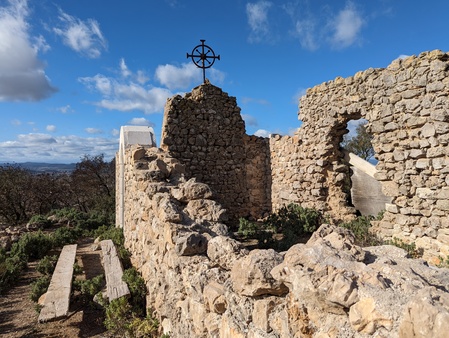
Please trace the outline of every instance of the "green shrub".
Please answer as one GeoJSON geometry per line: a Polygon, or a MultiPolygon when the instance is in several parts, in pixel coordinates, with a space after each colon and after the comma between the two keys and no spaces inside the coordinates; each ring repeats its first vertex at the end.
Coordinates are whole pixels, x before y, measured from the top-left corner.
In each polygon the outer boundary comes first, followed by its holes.
{"type": "Polygon", "coordinates": [[[113,300],[106,306],[105,313],[105,319],[104,324],[107,330],[111,331],[114,334],[121,336],[125,336],[127,329],[128,324],[132,318],[131,311],[131,306],[128,302],[127,297],[122,297],[113,300]]]}
{"type": "Polygon", "coordinates": [[[382,241],[375,234],[370,231],[371,226],[371,222],[375,219],[373,216],[358,216],[357,218],[349,222],[340,224],[340,226],[351,230],[355,237],[355,244],[363,247],[381,245],[382,241]]]}
{"type": "Polygon", "coordinates": [[[31,289],[31,293],[30,298],[35,302],[37,302],[41,296],[42,295],[46,292],[50,283],[51,277],[47,275],[39,278],[32,283],[31,289]]]}
{"type": "Polygon", "coordinates": [[[320,212],[316,210],[308,208],[304,208],[295,204],[290,204],[283,207],[277,212],[272,214],[262,223],[253,223],[243,218],[240,219],[238,234],[246,239],[251,238],[257,239],[259,248],[273,248],[277,250],[283,251],[307,238],[321,225],[323,218],[320,212]]]}
{"type": "Polygon", "coordinates": [[[146,300],[145,297],[146,297],[147,291],[145,281],[134,267],[126,269],[121,279],[126,282],[129,288],[131,295],[130,301],[134,315],[141,316],[145,314],[146,305],[145,307],[146,300]]]}
{"type": "Polygon", "coordinates": [[[0,256],[0,295],[4,292],[9,289],[9,287],[18,281],[20,274],[27,266],[27,262],[24,256],[13,256],[11,257],[3,253],[0,256]]]}
{"type": "Polygon", "coordinates": [[[52,235],[53,239],[53,243],[55,247],[62,247],[67,244],[74,244],[82,235],[82,231],[80,228],[76,227],[77,228],[60,227],[54,231],[52,235]]]}
{"type": "Polygon", "coordinates": [[[320,212],[314,209],[308,208],[304,208],[295,204],[290,204],[283,207],[276,213],[270,215],[266,221],[268,229],[274,229],[276,234],[282,235],[276,244],[276,249],[282,251],[286,250],[295,244],[299,243],[302,239],[307,238],[321,225],[323,218],[320,212]]]}
{"type": "Polygon", "coordinates": [[[31,233],[27,233],[21,236],[18,242],[14,243],[11,249],[11,256],[22,256],[27,258],[25,259],[39,259],[45,256],[49,250],[53,248],[53,240],[51,236],[45,234],[40,230],[37,232],[31,233]]]}
{"type": "Polygon", "coordinates": [[[394,237],[392,240],[388,240],[384,242],[384,244],[393,245],[400,248],[405,250],[407,253],[408,257],[413,258],[421,258],[423,255],[423,249],[421,248],[417,248],[415,242],[407,243],[400,239],[394,237]]]}
{"type": "Polygon", "coordinates": [[[83,274],[83,270],[81,266],[76,262],[75,262],[73,266],[73,273],[75,276],[78,275],[83,274]]]}
{"type": "Polygon", "coordinates": [[[240,218],[239,221],[238,235],[244,238],[254,238],[261,227],[255,223],[248,220],[244,218],[240,218]]]}
{"type": "Polygon", "coordinates": [[[156,337],[159,327],[159,321],[154,317],[152,312],[149,309],[147,316],[144,318],[138,318],[134,317],[127,326],[127,330],[130,336],[138,338],[149,337],[156,337]]]}
{"type": "Polygon", "coordinates": [[[33,216],[32,216],[28,223],[31,224],[35,224],[40,226],[38,227],[46,228],[50,226],[51,226],[52,222],[46,216],[42,215],[35,215],[33,216]]]}
{"type": "Polygon", "coordinates": [[[80,292],[80,293],[86,300],[91,301],[95,295],[99,292],[100,292],[104,285],[104,276],[102,275],[98,275],[89,280],[75,280],[73,284],[74,291],[75,290],[76,290],[80,292]]]}
{"type": "Polygon", "coordinates": [[[37,271],[44,275],[52,275],[53,272],[56,266],[56,265],[58,258],[55,254],[54,256],[44,256],[39,262],[36,267],[37,271]]]}
{"type": "Polygon", "coordinates": [[[109,226],[101,225],[94,233],[95,237],[98,237],[100,240],[111,239],[115,245],[119,247],[123,247],[125,242],[124,237],[123,230],[120,228],[113,226],[109,226]]]}

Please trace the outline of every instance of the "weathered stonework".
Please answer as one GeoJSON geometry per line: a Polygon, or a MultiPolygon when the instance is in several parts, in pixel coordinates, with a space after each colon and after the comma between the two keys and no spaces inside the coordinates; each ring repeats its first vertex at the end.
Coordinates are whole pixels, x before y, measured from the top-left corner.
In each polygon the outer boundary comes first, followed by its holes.
{"type": "Polygon", "coordinates": [[[153,308],[165,332],[174,338],[217,337],[225,338],[356,337],[443,337],[449,330],[449,294],[447,289],[449,274],[447,269],[430,268],[424,261],[406,259],[404,250],[391,246],[361,248],[355,245],[352,235],[346,229],[330,225],[322,225],[314,234],[307,244],[297,244],[284,253],[278,253],[273,250],[247,250],[239,242],[227,236],[226,213],[222,206],[214,200],[211,188],[195,179],[186,179],[184,166],[166,152],[156,148],[131,145],[124,153],[125,192],[124,225],[125,245],[132,254],[132,263],[141,273],[148,289],[147,306],[153,308]]]}
{"type": "MultiPolygon", "coordinates": [[[[314,181],[321,179],[325,188],[321,190],[319,197],[325,201],[332,214],[338,217],[344,214],[345,197],[342,193],[340,172],[345,171],[339,146],[347,124],[352,119],[365,118],[368,122],[367,130],[375,136],[372,142],[378,159],[376,179],[381,181],[383,192],[392,199],[383,219],[378,225],[378,233],[385,237],[397,237],[407,241],[414,240],[417,245],[425,248],[428,256],[449,254],[449,244],[445,235],[449,230],[449,223],[447,219],[448,205],[449,139],[449,55],[440,51],[432,51],[400,60],[396,60],[385,69],[369,69],[346,79],[338,78],[310,89],[301,100],[299,118],[304,122],[296,134],[302,142],[299,146],[299,152],[306,154],[306,161],[301,161],[300,170],[292,175],[300,182],[309,177],[301,172],[308,173],[313,162],[324,161],[324,166],[314,166],[314,181]]],[[[311,189],[301,189],[301,194],[312,197],[311,189]]],[[[289,191],[287,183],[283,189],[289,191]]]]}

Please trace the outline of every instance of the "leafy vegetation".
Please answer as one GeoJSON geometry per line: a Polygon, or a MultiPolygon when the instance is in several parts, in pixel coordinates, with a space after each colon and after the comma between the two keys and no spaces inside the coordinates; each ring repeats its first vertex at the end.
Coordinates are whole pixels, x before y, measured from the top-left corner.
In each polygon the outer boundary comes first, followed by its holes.
{"type": "Polygon", "coordinates": [[[32,301],[37,302],[42,295],[46,292],[50,283],[51,278],[52,277],[48,275],[44,275],[35,280],[32,284],[30,297],[32,301]]]}
{"type": "Polygon", "coordinates": [[[396,238],[389,240],[384,241],[371,231],[371,221],[376,220],[381,220],[383,216],[383,210],[376,218],[373,216],[359,216],[351,222],[339,224],[343,227],[351,230],[355,237],[355,243],[360,246],[364,247],[368,246],[387,245],[393,245],[400,248],[405,250],[409,258],[418,258],[422,257],[423,253],[423,248],[417,248],[415,242],[407,243],[400,239],[396,238]]]}
{"type": "Polygon", "coordinates": [[[367,123],[360,123],[356,128],[356,135],[352,137],[348,137],[346,134],[343,139],[342,146],[347,150],[368,161],[368,160],[374,156],[375,152],[371,142],[373,138],[371,134],[367,132],[366,127],[367,123]]]}
{"type": "MultiPolygon", "coordinates": [[[[115,160],[106,163],[103,155],[91,156],[86,155],[76,164],[76,168],[72,173],[36,174],[17,165],[0,166],[0,222],[16,225],[20,225],[30,221],[34,222],[38,221],[47,222],[42,215],[46,215],[52,210],[68,208],[73,208],[85,214],[96,212],[100,215],[114,217],[115,204],[114,200],[115,192],[115,160]]],[[[105,224],[114,223],[110,218],[105,224]]]]}
{"type": "Polygon", "coordinates": [[[41,259],[36,267],[37,271],[44,275],[52,275],[56,266],[56,265],[58,258],[55,254],[54,256],[45,256],[41,259]]]}
{"type": "Polygon", "coordinates": [[[355,219],[349,222],[340,224],[340,226],[345,228],[351,230],[355,237],[355,243],[358,245],[363,247],[381,245],[383,241],[376,235],[370,231],[371,227],[371,221],[375,220],[375,217],[370,215],[371,216],[359,216],[355,219]]]}
{"type": "Polygon", "coordinates": [[[402,249],[404,249],[407,253],[408,257],[413,258],[421,258],[423,255],[423,249],[421,248],[417,248],[415,242],[407,243],[400,239],[394,237],[392,240],[388,240],[383,243],[384,244],[393,245],[402,249]]]}
{"type": "Polygon", "coordinates": [[[104,277],[102,274],[96,276],[91,279],[83,280],[74,280],[73,287],[74,291],[78,291],[85,302],[88,303],[92,302],[94,296],[100,292],[104,285],[104,277]]]}
{"type": "Polygon", "coordinates": [[[251,238],[257,239],[259,248],[272,248],[281,251],[286,250],[293,245],[309,237],[320,225],[323,220],[321,213],[316,210],[308,208],[304,208],[296,204],[290,204],[283,207],[277,212],[272,214],[262,223],[254,223],[242,218],[239,225],[238,235],[246,239],[251,238]]]}

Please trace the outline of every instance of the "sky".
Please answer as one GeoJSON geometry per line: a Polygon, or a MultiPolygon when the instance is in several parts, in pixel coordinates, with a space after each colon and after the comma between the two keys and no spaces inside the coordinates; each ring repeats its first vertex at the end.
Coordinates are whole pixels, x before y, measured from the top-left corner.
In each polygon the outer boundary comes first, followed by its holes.
{"type": "Polygon", "coordinates": [[[126,125],[152,126],[159,147],[164,106],[167,99],[177,94],[183,95],[202,83],[202,71],[187,57],[202,40],[220,57],[205,73],[210,82],[236,98],[249,135],[267,136],[272,133],[290,135],[301,126],[298,116],[298,100],[307,89],[340,76],[349,77],[362,70],[386,67],[395,59],[437,49],[449,52],[449,35],[447,29],[449,0],[351,0],[266,0],[258,1],[224,0],[0,0],[0,163],[44,162],[55,163],[77,163],[86,155],[93,156],[103,154],[106,161],[112,160],[118,148],[120,127],[126,125]]]}

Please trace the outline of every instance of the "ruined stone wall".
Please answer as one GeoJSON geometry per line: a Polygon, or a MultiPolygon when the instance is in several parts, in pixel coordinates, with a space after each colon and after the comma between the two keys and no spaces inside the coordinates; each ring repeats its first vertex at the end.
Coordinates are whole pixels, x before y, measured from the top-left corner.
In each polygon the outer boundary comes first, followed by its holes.
{"type": "Polygon", "coordinates": [[[165,107],[162,135],[161,148],[165,150],[185,164],[187,175],[209,185],[217,195],[217,199],[229,212],[231,219],[234,223],[241,217],[252,217],[256,218],[271,211],[270,190],[271,175],[269,149],[267,140],[259,137],[245,135],[245,125],[240,113],[240,109],[237,105],[235,97],[231,97],[216,86],[206,83],[195,88],[184,97],[178,96],[169,99],[165,107]]]}
{"type": "Polygon", "coordinates": [[[267,138],[245,135],[244,139],[245,149],[245,179],[247,187],[248,197],[248,214],[243,216],[248,216],[254,219],[258,219],[269,214],[272,210],[271,201],[271,170],[269,141],[267,138]]]}
{"type": "MultiPolygon", "coordinates": [[[[307,94],[301,99],[299,118],[304,122],[296,135],[301,141],[298,151],[306,156],[301,161],[295,180],[302,182],[309,178],[323,184],[317,200],[323,199],[332,215],[338,218],[351,211],[346,206],[346,197],[343,190],[345,167],[339,147],[348,122],[353,119],[364,118],[368,121],[368,131],[374,135],[373,144],[378,161],[376,179],[382,182],[383,192],[393,198],[378,229],[381,235],[416,241],[417,245],[425,248],[429,253],[447,255],[449,251],[449,222],[447,216],[449,209],[449,145],[449,72],[449,55],[440,51],[432,51],[392,62],[386,69],[369,69],[347,78],[338,78],[307,90],[307,94]]],[[[302,183],[301,194],[313,196],[312,190],[302,183]]]]}
{"type": "Polygon", "coordinates": [[[169,154],[159,149],[131,144],[123,153],[125,202],[124,209],[124,225],[125,245],[132,254],[131,259],[133,264],[143,276],[148,290],[147,307],[152,308],[164,331],[174,338],[220,338],[363,337],[442,337],[449,329],[449,296],[447,289],[448,269],[429,268],[422,260],[407,260],[405,250],[390,246],[363,249],[355,245],[353,238],[346,229],[323,224],[307,243],[295,245],[285,253],[278,253],[273,250],[249,250],[227,235],[226,214],[222,206],[215,201],[210,187],[193,179],[186,179],[184,166],[169,154]]]}

